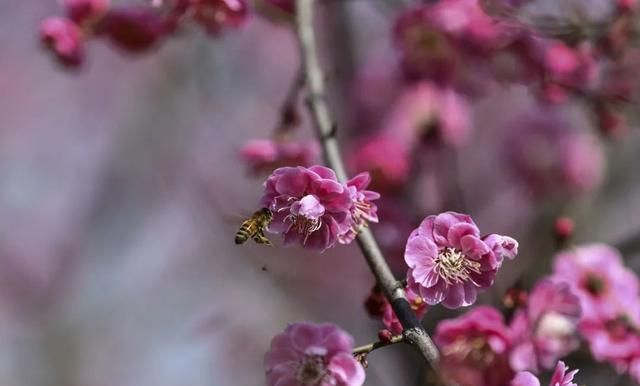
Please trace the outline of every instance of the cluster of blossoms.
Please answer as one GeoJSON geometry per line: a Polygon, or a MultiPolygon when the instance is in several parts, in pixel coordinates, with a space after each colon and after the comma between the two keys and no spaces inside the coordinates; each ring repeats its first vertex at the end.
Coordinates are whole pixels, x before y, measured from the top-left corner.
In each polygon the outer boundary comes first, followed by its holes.
{"type": "Polygon", "coordinates": [[[111,6],[110,0],[61,0],[67,17],[49,17],[41,22],[39,34],[42,42],[64,67],[77,67],[84,62],[85,43],[90,39],[104,37],[121,49],[128,52],[143,52],[155,46],[161,40],[177,30],[186,19],[192,19],[201,25],[209,33],[215,35],[225,28],[233,28],[242,25],[249,13],[245,0],[171,0],[164,2],[154,2],[155,7],[142,7],[138,6],[122,7],[111,6]]]}
{"type": "Polygon", "coordinates": [[[321,166],[312,166],[308,168],[300,166],[278,168],[264,181],[265,191],[260,204],[274,213],[268,231],[284,235],[284,244],[298,243],[312,250],[323,251],[338,243],[347,244],[353,241],[359,230],[370,222],[378,222],[377,208],[373,201],[381,196],[377,193],[366,189],[371,181],[368,173],[361,173],[345,183],[339,182],[335,174],[331,169],[321,166]]]}
{"type": "Polygon", "coordinates": [[[562,280],[567,282],[579,300],[584,313],[578,324],[579,332],[589,345],[592,355],[596,360],[611,363],[619,372],[627,372],[640,382],[640,286],[637,276],[624,266],[620,254],[614,249],[606,245],[598,244],[581,246],[569,251],[561,253],[556,257],[552,276],[553,280],[562,280]]]}

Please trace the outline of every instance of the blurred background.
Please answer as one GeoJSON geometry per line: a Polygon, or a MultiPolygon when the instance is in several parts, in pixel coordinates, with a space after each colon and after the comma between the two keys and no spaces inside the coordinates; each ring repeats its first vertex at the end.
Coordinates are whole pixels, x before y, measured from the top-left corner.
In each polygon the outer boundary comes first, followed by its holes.
{"type": "MultiPolygon", "coordinates": [[[[355,244],[333,248],[320,255],[297,247],[283,248],[278,237],[272,236],[275,246],[234,245],[233,237],[243,219],[257,209],[264,175],[254,176],[240,157],[240,149],[252,138],[268,138],[279,123],[281,106],[298,67],[296,40],[287,23],[252,14],[243,27],[213,39],[196,28],[185,30],[145,54],[127,55],[102,40],[87,44],[87,62],[76,72],[58,67],[37,41],[38,25],[43,18],[62,13],[56,1],[4,0],[0,9],[0,339],[0,383],[5,386],[163,386],[256,385],[264,383],[263,358],[272,337],[293,320],[331,321],[353,334],[359,345],[375,340],[380,323],[369,318],[362,305],[374,282],[355,244]]],[[[462,140],[447,148],[430,142],[414,157],[415,170],[380,203],[381,223],[373,226],[396,273],[403,275],[402,248],[407,235],[425,216],[449,209],[470,213],[484,233],[508,234],[520,240],[520,256],[501,270],[497,283],[479,302],[499,304],[504,291],[517,281],[529,285],[550,268],[554,250],[553,223],[560,214],[575,219],[575,242],[605,242],[622,247],[628,267],[640,271],[640,188],[637,169],[640,159],[640,136],[632,118],[622,139],[604,138],[580,101],[542,111],[528,88],[520,84],[483,81],[481,73],[471,73],[471,83],[461,97],[469,114],[462,140]],[[553,128],[560,121],[586,136],[581,150],[565,150],[560,135],[527,136],[527,125],[553,128]],[[543,174],[518,172],[519,162],[539,164],[543,174]],[[558,178],[556,167],[570,168],[558,178]]],[[[388,128],[412,100],[402,84],[390,29],[399,10],[380,1],[357,0],[324,2],[318,15],[323,61],[346,157],[356,173],[369,164],[356,158],[363,142],[388,128]]],[[[410,349],[394,347],[371,354],[366,385],[421,385],[423,376],[410,349]]],[[[583,368],[581,380],[593,384],[634,384],[604,366],[583,368]]],[[[313,132],[301,102],[301,122],[294,135],[299,139],[313,139],[313,132]]],[[[430,329],[438,318],[456,313],[430,309],[425,322],[430,329]]],[[[437,96],[415,108],[428,110],[437,96]]]]}

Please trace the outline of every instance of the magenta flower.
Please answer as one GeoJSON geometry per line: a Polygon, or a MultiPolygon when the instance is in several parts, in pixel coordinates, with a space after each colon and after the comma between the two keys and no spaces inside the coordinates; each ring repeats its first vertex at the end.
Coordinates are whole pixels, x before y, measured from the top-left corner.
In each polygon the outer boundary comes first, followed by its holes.
{"type": "Polygon", "coordinates": [[[273,170],[279,167],[300,165],[304,167],[312,165],[317,159],[319,154],[319,148],[316,141],[302,142],[279,142],[268,139],[254,139],[246,143],[240,150],[241,158],[247,165],[251,174],[258,174],[273,170]]]}
{"type": "Polygon", "coordinates": [[[580,300],[584,319],[592,320],[609,319],[615,318],[621,309],[620,303],[622,299],[638,296],[640,290],[638,280],[634,273],[624,267],[620,254],[613,248],[603,244],[590,244],[577,247],[557,254],[555,258],[552,278],[559,281],[565,281],[570,285],[572,292],[576,294],[580,300]]]}
{"type": "Polygon", "coordinates": [[[104,15],[97,27],[97,33],[105,36],[117,47],[125,51],[135,53],[143,52],[155,46],[165,34],[167,32],[164,18],[153,10],[141,7],[127,7],[129,8],[112,9],[104,15]]]}
{"type": "MultiPolygon", "coordinates": [[[[390,330],[393,334],[398,335],[403,332],[403,328],[400,322],[392,308],[390,303],[384,298],[382,321],[385,327],[390,330]]],[[[407,299],[418,320],[422,320],[427,311],[427,305],[421,297],[409,288],[407,288],[406,293],[407,299]]]]}
{"type": "Polygon", "coordinates": [[[440,143],[457,148],[462,145],[469,139],[471,132],[470,109],[465,99],[452,89],[442,89],[428,82],[421,82],[406,90],[397,101],[385,120],[382,131],[387,135],[401,141],[407,149],[411,149],[414,145],[421,142],[430,143],[440,143]]]}
{"type": "Polygon", "coordinates": [[[614,317],[599,319],[591,319],[583,320],[579,326],[580,332],[589,345],[590,350],[595,360],[609,362],[619,371],[632,371],[634,360],[640,356],[640,300],[636,297],[628,296],[619,300],[619,311],[614,317]]]}
{"type": "Polygon", "coordinates": [[[442,366],[444,374],[462,386],[505,386],[514,375],[508,363],[508,352],[511,346],[508,328],[504,323],[502,316],[497,310],[487,306],[478,306],[465,314],[455,319],[441,321],[437,326],[434,339],[442,354],[442,366]]]}
{"type": "Polygon", "coordinates": [[[354,343],[350,335],[335,325],[327,323],[317,324],[303,322],[288,325],[284,332],[275,336],[271,342],[271,346],[265,357],[265,365],[268,386],[359,386],[364,383],[365,373],[361,365],[352,355],[354,343]]]}
{"type": "Polygon", "coordinates": [[[334,245],[340,236],[345,234],[352,229],[353,222],[351,217],[353,202],[353,190],[338,181],[335,174],[331,169],[321,166],[313,166],[309,168],[299,166],[278,168],[268,178],[265,183],[265,192],[261,200],[261,206],[272,210],[274,217],[269,227],[270,232],[283,234],[285,245],[299,243],[310,249],[323,251],[334,245]]]}
{"type": "Polygon", "coordinates": [[[447,212],[434,216],[428,216],[409,237],[405,252],[405,261],[409,267],[408,281],[413,290],[422,296],[429,305],[441,303],[448,308],[456,308],[470,305],[475,302],[478,290],[491,286],[504,258],[513,259],[517,253],[517,242],[509,237],[497,235],[489,235],[481,238],[479,229],[470,216],[453,212],[447,212]]]}
{"type": "Polygon", "coordinates": [[[71,20],[80,25],[97,21],[108,9],[110,5],[110,0],[61,0],[66,9],[66,13],[71,20]]]}
{"type": "Polygon", "coordinates": [[[373,177],[376,190],[383,191],[393,191],[402,188],[408,179],[410,171],[410,152],[408,146],[391,135],[379,135],[366,139],[353,150],[349,162],[352,170],[364,170],[370,172],[373,177]]]}
{"type": "Polygon", "coordinates": [[[351,225],[348,231],[340,235],[338,239],[341,244],[348,244],[354,240],[357,235],[362,228],[368,226],[369,222],[378,223],[377,207],[372,201],[380,198],[380,194],[366,189],[369,185],[371,181],[370,173],[364,172],[359,174],[347,181],[346,185],[351,197],[352,206],[351,207],[351,225]]]}
{"type": "Polygon", "coordinates": [[[510,354],[510,364],[515,371],[529,370],[536,373],[543,369],[552,369],[558,359],[567,355],[579,347],[577,332],[577,325],[581,312],[579,299],[571,291],[568,284],[544,279],[538,282],[530,294],[526,308],[517,312],[511,321],[510,328],[514,342],[514,346],[510,354]]]}
{"type": "Polygon", "coordinates": [[[44,46],[52,52],[61,64],[67,67],[76,67],[80,65],[84,58],[84,48],[83,46],[84,40],[82,31],[78,25],[71,21],[63,18],[55,17],[51,17],[41,21],[39,33],[40,39],[44,46]]]}
{"type": "MultiPolygon", "coordinates": [[[[549,386],[577,386],[577,384],[573,382],[573,379],[578,370],[568,371],[568,368],[563,361],[559,361],[556,366],[554,372],[550,381],[549,386]]],[[[540,386],[540,383],[537,377],[530,373],[525,371],[526,372],[519,372],[510,383],[509,386],[540,386]]]]}

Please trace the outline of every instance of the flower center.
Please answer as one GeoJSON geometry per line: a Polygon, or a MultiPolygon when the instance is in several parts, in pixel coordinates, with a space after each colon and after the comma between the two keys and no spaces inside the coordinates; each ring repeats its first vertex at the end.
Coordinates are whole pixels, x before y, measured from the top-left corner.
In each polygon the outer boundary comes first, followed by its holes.
{"type": "Polygon", "coordinates": [[[584,283],[584,286],[588,292],[592,295],[597,296],[602,294],[605,290],[605,283],[601,278],[594,274],[588,274],[584,283]]]}
{"type": "Polygon", "coordinates": [[[293,228],[300,234],[305,235],[304,242],[306,242],[307,238],[314,232],[318,230],[322,227],[322,217],[324,214],[325,210],[318,198],[312,195],[307,195],[294,202],[288,207],[283,208],[280,210],[289,210],[290,214],[285,217],[285,222],[289,223],[289,230],[293,228]]]}
{"type": "Polygon", "coordinates": [[[435,269],[439,276],[449,285],[465,282],[469,280],[471,272],[478,274],[480,273],[480,263],[469,259],[459,250],[447,247],[440,252],[435,260],[435,269]]]}
{"type": "Polygon", "coordinates": [[[313,386],[320,385],[325,377],[330,375],[327,371],[322,355],[306,355],[299,363],[296,375],[297,380],[304,386],[313,386]]]}

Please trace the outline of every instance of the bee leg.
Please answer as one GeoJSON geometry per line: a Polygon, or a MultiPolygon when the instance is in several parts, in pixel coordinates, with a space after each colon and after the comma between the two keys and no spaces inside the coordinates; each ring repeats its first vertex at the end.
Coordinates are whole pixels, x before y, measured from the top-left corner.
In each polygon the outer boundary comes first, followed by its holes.
{"type": "Polygon", "coordinates": [[[265,236],[263,231],[261,230],[260,230],[253,236],[253,240],[258,244],[269,245],[267,246],[272,246],[272,244],[269,239],[265,236]]]}

